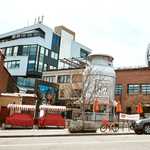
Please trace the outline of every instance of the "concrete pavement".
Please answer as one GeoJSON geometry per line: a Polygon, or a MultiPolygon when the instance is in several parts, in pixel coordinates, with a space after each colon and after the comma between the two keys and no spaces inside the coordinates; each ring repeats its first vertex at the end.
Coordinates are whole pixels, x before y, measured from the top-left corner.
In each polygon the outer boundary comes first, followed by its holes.
{"type": "Polygon", "coordinates": [[[101,135],[103,136],[69,136],[65,137],[61,136],[53,137],[34,137],[24,138],[26,137],[18,138],[0,138],[0,150],[28,150],[26,149],[35,150],[79,150],[77,149],[84,150],[117,150],[149,150],[150,146],[150,136],[146,135],[126,135],[114,136],[116,135],[105,136],[101,135]]]}
{"type": "Polygon", "coordinates": [[[119,131],[115,133],[112,131],[107,130],[106,132],[100,132],[99,128],[96,133],[71,133],[67,130],[69,129],[10,129],[0,130],[0,138],[18,137],[41,137],[58,136],[79,136],[96,135],[123,135],[134,134],[134,131],[130,129],[126,128],[122,129],[119,129],[119,131]]]}

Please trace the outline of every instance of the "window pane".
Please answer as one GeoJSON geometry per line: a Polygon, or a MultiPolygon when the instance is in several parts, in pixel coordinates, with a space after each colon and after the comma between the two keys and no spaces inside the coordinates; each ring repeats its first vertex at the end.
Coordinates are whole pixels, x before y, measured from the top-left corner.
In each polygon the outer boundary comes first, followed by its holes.
{"type": "Polygon", "coordinates": [[[28,56],[29,54],[29,50],[30,46],[28,45],[29,46],[25,45],[27,46],[23,46],[22,53],[23,56],[28,56]]]}
{"type": "Polygon", "coordinates": [[[141,85],[141,90],[143,94],[150,94],[150,84],[145,84],[141,85]]]}
{"type": "Polygon", "coordinates": [[[57,60],[58,58],[58,53],[56,53],[52,51],[51,54],[51,58],[52,58],[57,60]]]}
{"type": "Polygon", "coordinates": [[[17,80],[17,85],[25,87],[34,87],[35,85],[35,79],[30,78],[18,77],[17,80]]]}
{"type": "Polygon", "coordinates": [[[6,61],[5,63],[5,67],[8,69],[15,69],[20,67],[20,60],[14,60],[10,61],[6,61]]]}
{"type": "Polygon", "coordinates": [[[123,86],[119,84],[117,86],[116,84],[115,91],[115,95],[121,95],[123,90],[123,86]]]}
{"type": "Polygon", "coordinates": [[[35,60],[29,60],[28,67],[28,71],[33,71],[35,66],[35,60]]]}
{"type": "Polygon", "coordinates": [[[11,56],[12,54],[12,47],[10,47],[6,49],[6,56],[11,56]]]}
{"type": "Polygon", "coordinates": [[[44,54],[45,48],[43,47],[41,47],[40,52],[40,54],[44,54]]]}
{"type": "Polygon", "coordinates": [[[16,46],[14,47],[13,56],[17,56],[18,50],[18,46],[16,46]]]}
{"type": "Polygon", "coordinates": [[[80,57],[83,58],[87,58],[87,57],[89,54],[89,52],[81,48],[80,51],[80,57]]]}
{"type": "Polygon", "coordinates": [[[128,84],[128,93],[131,94],[136,94],[140,93],[140,85],[134,85],[130,84],[129,86],[128,84]]]}
{"type": "Polygon", "coordinates": [[[58,83],[69,83],[70,81],[70,75],[62,75],[58,76],[58,83]]]}
{"type": "Polygon", "coordinates": [[[45,56],[48,56],[48,49],[46,49],[45,52],[45,56]]]}

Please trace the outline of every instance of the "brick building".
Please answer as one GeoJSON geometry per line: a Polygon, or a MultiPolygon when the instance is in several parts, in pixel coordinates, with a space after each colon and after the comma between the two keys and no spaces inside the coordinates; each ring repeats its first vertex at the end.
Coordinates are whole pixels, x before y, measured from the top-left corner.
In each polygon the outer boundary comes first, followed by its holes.
{"type": "MultiPolygon", "coordinates": [[[[115,100],[120,101],[122,106],[122,111],[125,113],[137,113],[136,111],[138,103],[139,102],[143,103],[142,104],[143,110],[145,116],[150,116],[150,68],[148,67],[142,67],[138,68],[129,68],[117,69],[115,70],[116,74],[116,79],[115,96],[115,100]]],[[[72,104],[79,98],[82,92],[83,85],[82,80],[82,76],[84,69],[85,68],[79,69],[76,68],[72,69],[65,69],[55,70],[47,72],[43,72],[43,77],[42,75],[43,80],[54,83],[58,83],[59,85],[59,95],[58,99],[66,105],[68,104],[72,104]]],[[[71,106],[74,107],[73,105],[71,106]]]]}
{"type": "Polygon", "coordinates": [[[150,111],[150,68],[148,67],[143,67],[139,68],[135,68],[119,69],[116,70],[116,91],[115,89],[116,100],[120,100],[123,108],[123,112],[130,113],[136,113],[136,109],[138,102],[141,102],[143,107],[143,111],[145,115],[149,115],[150,111]]]}
{"type": "Polygon", "coordinates": [[[16,83],[15,81],[7,70],[4,66],[4,58],[5,58],[3,54],[1,53],[1,49],[0,52],[0,126],[1,124],[4,120],[5,116],[6,116],[10,113],[9,112],[7,109],[6,105],[4,105],[5,102],[5,104],[7,103],[8,105],[11,100],[12,102],[12,99],[4,100],[1,94],[4,93],[8,92],[10,93],[19,92],[19,90],[17,86],[16,87],[16,83]]]}
{"type": "Polygon", "coordinates": [[[16,83],[15,81],[7,70],[4,66],[4,61],[5,57],[4,56],[1,52],[0,50],[0,93],[5,92],[13,93],[14,92],[19,92],[19,90],[17,86],[16,87],[16,83]]]}

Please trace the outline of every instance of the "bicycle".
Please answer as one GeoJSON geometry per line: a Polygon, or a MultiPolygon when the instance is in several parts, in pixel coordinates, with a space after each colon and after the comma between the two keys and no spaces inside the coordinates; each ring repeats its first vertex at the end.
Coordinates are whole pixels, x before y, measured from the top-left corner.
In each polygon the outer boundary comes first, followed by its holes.
{"type": "Polygon", "coordinates": [[[108,128],[110,132],[112,130],[114,132],[118,132],[119,128],[119,124],[115,122],[111,122],[108,120],[102,120],[102,123],[100,127],[100,131],[103,132],[105,132],[108,128]]]}

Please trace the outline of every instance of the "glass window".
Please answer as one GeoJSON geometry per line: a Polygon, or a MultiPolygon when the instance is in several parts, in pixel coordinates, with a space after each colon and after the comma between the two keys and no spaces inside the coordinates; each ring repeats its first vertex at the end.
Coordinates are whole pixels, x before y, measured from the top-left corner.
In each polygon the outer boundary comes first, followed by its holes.
{"type": "Polygon", "coordinates": [[[53,76],[49,76],[49,82],[55,83],[53,82],[55,82],[55,78],[57,77],[53,76]]]}
{"type": "Polygon", "coordinates": [[[50,64],[49,68],[50,70],[57,69],[55,66],[51,66],[50,64]]]}
{"type": "Polygon", "coordinates": [[[54,51],[59,51],[60,47],[60,36],[59,36],[55,34],[53,34],[52,43],[51,49],[54,51]]]}
{"type": "Polygon", "coordinates": [[[7,63],[7,67],[5,68],[10,69],[11,67],[11,62],[5,62],[7,63]]]}
{"type": "Polygon", "coordinates": [[[142,93],[148,95],[146,94],[150,94],[150,84],[142,84],[141,87],[141,91],[142,93]]]}
{"type": "Polygon", "coordinates": [[[129,84],[128,87],[128,93],[131,94],[136,94],[140,93],[140,85],[136,84],[129,84]]]}
{"type": "Polygon", "coordinates": [[[58,53],[56,53],[52,51],[51,54],[51,58],[52,58],[57,60],[58,58],[58,53]]]}
{"type": "Polygon", "coordinates": [[[87,57],[89,54],[89,52],[81,48],[80,51],[80,57],[83,58],[87,58],[87,57]]]}
{"type": "Polygon", "coordinates": [[[35,45],[31,45],[30,48],[30,55],[35,55],[37,46],[35,45]]]}
{"type": "Polygon", "coordinates": [[[44,64],[44,71],[48,70],[47,69],[47,64],[44,64]]]}
{"type": "Polygon", "coordinates": [[[58,76],[58,83],[69,83],[70,81],[70,75],[62,75],[58,76]]]}
{"type": "Polygon", "coordinates": [[[43,47],[40,48],[40,53],[39,62],[38,71],[41,72],[43,68],[44,56],[44,54],[45,48],[43,47]]]}
{"type": "Polygon", "coordinates": [[[6,61],[5,63],[5,67],[8,69],[15,69],[20,67],[20,60],[15,60],[11,61],[6,61]]]}
{"type": "Polygon", "coordinates": [[[35,79],[30,78],[18,77],[17,80],[17,85],[25,87],[34,87],[35,85],[35,79]]]}
{"type": "Polygon", "coordinates": [[[29,60],[35,60],[36,58],[36,53],[37,45],[31,45],[29,49],[29,60]]]}
{"type": "Polygon", "coordinates": [[[115,95],[121,95],[123,90],[123,86],[121,84],[117,84],[115,88],[115,95]]]}
{"type": "Polygon", "coordinates": [[[29,45],[24,45],[22,49],[22,56],[28,56],[29,55],[29,51],[30,47],[29,45]]]}
{"type": "Polygon", "coordinates": [[[47,48],[45,51],[45,56],[49,56],[48,55],[49,50],[47,48]]]}
{"type": "Polygon", "coordinates": [[[39,72],[41,72],[43,67],[43,63],[39,62],[38,69],[39,72]]]}
{"type": "Polygon", "coordinates": [[[13,52],[13,56],[17,56],[18,50],[18,46],[15,46],[13,52]]]}
{"type": "Polygon", "coordinates": [[[6,56],[11,56],[12,54],[12,47],[8,47],[6,50],[6,56]]]}
{"type": "Polygon", "coordinates": [[[35,66],[35,60],[29,60],[28,67],[28,71],[33,71],[35,66]]]}
{"type": "Polygon", "coordinates": [[[39,55],[40,46],[38,44],[37,48],[36,61],[35,65],[35,69],[37,72],[38,65],[38,61],[39,57],[38,59],[39,55]]]}
{"type": "Polygon", "coordinates": [[[45,48],[43,47],[41,47],[40,52],[40,54],[44,54],[45,50],[45,48]]]}

